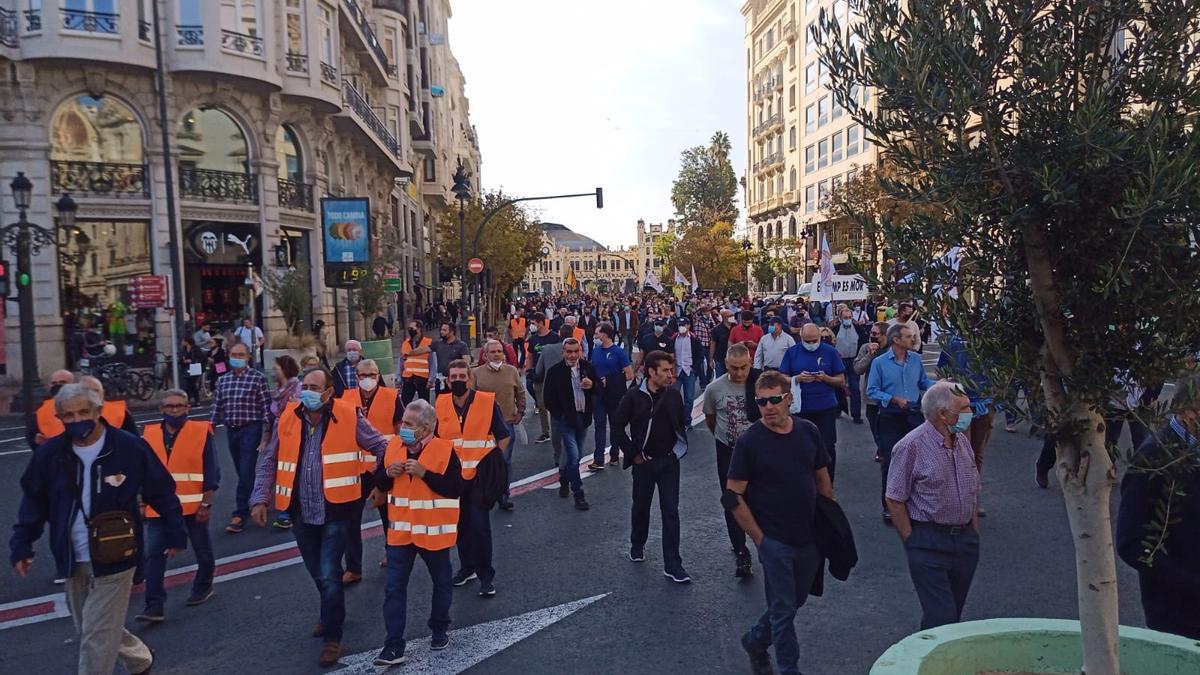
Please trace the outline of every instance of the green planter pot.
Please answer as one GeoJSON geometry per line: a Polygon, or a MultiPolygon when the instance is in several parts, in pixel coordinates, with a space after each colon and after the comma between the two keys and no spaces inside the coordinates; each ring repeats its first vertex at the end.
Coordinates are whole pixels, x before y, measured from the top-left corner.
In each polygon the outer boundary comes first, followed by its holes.
{"type": "MultiPolygon", "coordinates": [[[[1075,620],[1004,618],[950,624],[911,635],[888,649],[873,665],[869,675],[970,675],[990,671],[1025,673],[1078,673],[1082,658],[1079,622],[1075,620]]],[[[1178,636],[1140,628],[1120,626],[1121,672],[1131,675],[1193,675],[1200,672],[1200,642],[1178,636]]]]}

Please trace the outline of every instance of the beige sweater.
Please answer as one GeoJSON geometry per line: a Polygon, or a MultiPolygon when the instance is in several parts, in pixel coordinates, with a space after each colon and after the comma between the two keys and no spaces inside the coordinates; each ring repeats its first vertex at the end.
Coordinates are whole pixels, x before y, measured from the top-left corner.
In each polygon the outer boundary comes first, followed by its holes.
{"type": "Polygon", "coordinates": [[[473,368],[471,372],[477,390],[494,393],[502,413],[506,420],[511,420],[518,415],[523,416],[526,409],[526,390],[519,373],[516,368],[506,363],[499,370],[493,372],[486,364],[473,368]]]}

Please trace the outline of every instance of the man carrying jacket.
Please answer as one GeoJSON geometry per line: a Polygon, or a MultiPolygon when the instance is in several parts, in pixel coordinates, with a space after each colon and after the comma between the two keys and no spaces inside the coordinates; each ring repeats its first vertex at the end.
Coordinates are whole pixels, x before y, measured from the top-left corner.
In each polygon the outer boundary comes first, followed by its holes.
{"type": "MultiPolygon", "coordinates": [[[[215,559],[208,527],[214,493],[219,487],[220,471],[214,448],[211,426],[205,421],[189,419],[190,406],[187,393],[179,389],[170,389],[164,392],[160,408],[163,418],[162,422],[146,424],[142,437],[175,481],[175,491],[181,505],[187,531],[197,562],[197,569],[186,605],[195,606],[202,604],[212,597],[215,559]]],[[[163,621],[166,596],[164,578],[166,566],[164,522],[156,510],[149,506],[145,510],[146,525],[145,590],[145,608],[136,620],[154,623],[163,621]]]]}
{"type": "Polygon", "coordinates": [[[576,510],[588,510],[589,506],[586,500],[579,472],[582,449],[586,439],[588,428],[593,420],[593,398],[597,389],[598,378],[593,367],[582,356],[582,347],[578,340],[572,337],[562,342],[564,360],[554,366],[547,372],[544,387],[545,402],[552,419],[552,428],[563,444],[558,463],[560,483],[567,482],[574,496],[576,510]]]}
{"type": "Polygon", "coordinates": [[[494,481],[504,481],[506,475],[503,454],[511,439],[501,410],[492,393],[477,391],[472,388],[467,360],[457,359],[448,364],[447,377],[449,391],[438,396],[436,404],[438,422],[437,437],[451,442],[461,463],[464,486],[461,494],[457,544],[461,567],[453,578],[453,586],[462,586],[472,579],[479,579],[479,597],[489,598],[497,594],[494,583],[495,571],[492,565],[492,542],[489,511],[503,491],[502,486],[492,495],[494,481]]]}
{"type": "Polygon", "coordinates": [[[390,441],[374,481],[375,503],[386,507],[387,582],[385,587],[384,614],[386,636],[384,648],[373,663],[377,666],[393,666],[404,662],[408,583],[417,557],[424,561],[431,577],[433,594],[428,627],[433,631],[429,647],[435,651],[446,648],[449,643],[447,631],[451,622],[450,611],[453,593],[450,548],[456,544],[460,496],[462,488],[461,465],[450,441],[433,437],[438,415],[432,405],[419,399],[405,408],[397,437],[390,441]]]}
{"type": "Polygon", "coordinates": [[[638,388],[630,389],[621,400],[612,421],[615,444],[622,450],[625,468],[633,467],[633,502],[631,512],[631,547],[627,557],[634,562],[645,562],[644,548],[649,532],[650,509],[656,487],[658,491],[662,523],[662,536],[665,576],[677,583],[688,583],[691,579],[683,567],[680,552],[680,522],[678,509],[680,488],[680,458],[688,451],[682,397],[674,387],[675,363],[671,355],[660,351],[653,351],[646,355],[644,362],[646,378],[638,388]]]}
{"type": "Polygon", "coordinates": [[[55,395],[55,407],[66,432],[37,447],[20,481],[23,493],[17,522],[10,540],[10,561],[20,576],[27,576],[33,565],[33,545],[49,522],[51,548],[58,576],[67,579],[66,594],[68,608],[76,627],[79,650],[78,673],[111,673],[118,658],[131,674],[148,673],[155,658],[144,642],[123,628],[133,580],[145,554],[138,500],[155,509],[162,520],[167,557],[187,547],[187,535],[172,476],[140,438],[109,425],[101,416],[102,398],[83,384],[67,384],[55,395]],[[93,541],[88,529],[95,517],[120,512],[133,521],[134,539],[127,558],[115,560],[109,546],[93,541]]]}

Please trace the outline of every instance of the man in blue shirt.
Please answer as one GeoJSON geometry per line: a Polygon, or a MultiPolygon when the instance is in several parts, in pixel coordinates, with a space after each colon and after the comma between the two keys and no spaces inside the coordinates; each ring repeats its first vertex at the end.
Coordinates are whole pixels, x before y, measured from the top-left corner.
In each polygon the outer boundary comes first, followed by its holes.
{"type": "MultiPolygon", "coordinates": [[[[633,369],[628,355],[623,347],[615,343],[617,332],[611,323],[603,322],[596,329],[596,342],[592,356],[591,363],[599,379],[598,390],[593,399],[593,414],[595,446],[593,461],[588,467],[592,470],[602,470],[604,466],[604,451],[607,444],[610,411],[614,411],[625,393],[627,381],[633,379],[633,369]]],[[[616,466],[619,461],[619,448],[614,444],[610,451],[610,465],[616,466]]]]}
{"type": "Polygon", "coordinates": [[[889,351],[871,361],[866,395],[871,399],[879,402],[879,449],[881,469],[881,500],[884,522],[890,522],[891,518],[884,495],[893,446],[901,439],[924,422],[919,403],[921,393],[933,384],[925,372],[920,355],[916,351],[916,334],[906,323],[896,323],[888,328],[886,338],[889,351]]]}
{"type": "Polygon", "coordinates": [[[799,385],[801,396],[799,416],[811,422],[817,427],[829,459],[828,466],[831,481],[835,475],[836,455],[836,421],[840,414],[836,392],[845,386],[845,369],[843,361],[836,348],[821,341],[820,328],[813,322],[801,327],[801,341],[786,352],[780,365],[780,372],[790,376],[795,383],[799,385]]]}

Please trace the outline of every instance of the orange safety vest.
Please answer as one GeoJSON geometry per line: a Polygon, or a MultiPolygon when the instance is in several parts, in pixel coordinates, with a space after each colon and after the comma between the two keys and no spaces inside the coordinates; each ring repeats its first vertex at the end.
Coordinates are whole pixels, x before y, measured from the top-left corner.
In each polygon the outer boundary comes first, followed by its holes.
{"type": "Polygon", "coordinates": [[[47,439],[57,436],[65,432],[65,426],[57,416],[53,399],[47,399],[39,408],[37,412],[37,431],[47,439]]]}
{"type": "Polygon", "coordinates": [[[580,343],[582,347],[586,350],[586,333],[585,329],[579,327],[575,327],[573,331],[573,337],[580,343]]]}
{"type": "Polygon", "coordinates": [[[524,339],[526,336],[526,319],[523,317],[515,317],[509,320],[510,335],[513,340],[520,339],[524,339]]]}
{"type": "MultiPolygon", "coordinates": [[[[203,498],[203,483],[204,477],[203,452],[212,427],[208,422],[188,420],[178,432],[169,457],[166,450],[163,427],[163,423],[148,424],[143,430],[143,437],[163,465],[170,473],[176,484],[176,493],[181,505],[185,517],[196,513],[203,498]]],[[[146,518],[156,518],[160,515],[150,506],[146,505],[146,518]]]]}
{"type": "Polygon", "coordinates": [[[471,406],[467,412],[464,422],[460,422],[453,403],[453,395],[449,393],[440,394],[435,402],[438,421],[437,437],[452,441],[462,466],[462,476],[464,480],[472,480],[475,476],[478,464],[498,445],[490,430],[494,414],[495,394],[476,390],[471,406]]]}
{"type": "MultiPolygon", "coordinates": [[[[340,399],[332,401],[332,417],[328,423],[321,448],[324,498],[331,503],[347,503],[360,499],[360,475],[362,471],[360,452],[356,438],[357,415],[355,405],[340,399]]],[[[279,419],[278,430],[279,437],[275,494],[275,509],[288,510],[292,496],[301,448],[303,423],[296,412],[300,404],[292,401],[286,407],[279,419]]]]}
{"type": "MultiPolygon", "coordinates": [[[[390,436],[395,434],[394,419],[399,393],[396,389],[381,386],[377,388],[369,410],[364,411],[367,420],[381,435],[390,436]]],[[[363,408],[361,390],[357,388],[348,389],[343,392],[342,400],[352,403],[359,408],[363,408]]],[[[368,452],[360,450],[363,467],[363,473],[373,473],[377,463],[375,456],[368,452]]]]}
{"type": "Polygon", "coordinates": [[[428,378],[430,373],[429,362],[430,353],[412,356],[408,356],[408,352],[416,348],[431,346],[432,340],[427,337],[422,337],[417,346],[413,347],[410,340],[403,340],[401,347],[403,362],[402,378],[415,377],[428,378]]]}
{"type": "MultiPolygon", "coordinates": [[[[459,499],[439,496],[421,479],[406,473],[393,479],[393,486],[387,497],[387,544],[392,546],[415,545],[419,548],[432,551],[447,549],[456,544],[459,513],[459,499]]],[[[446,471],[453,447],[450,441],[434,437],[421,452],[419,460],[426,470],[440,474],[446,471]]],[[[385,465],[403,462],[409,458],[407,446],[397,437],[390,441],[385,454],[385,465]]]]}
{"type": "Polygon", "coordinates": [[[102,416],[112,427],[120,429],[128,415],[127,404],[123,401],[107,401],[103,403],[102,416]]]}

